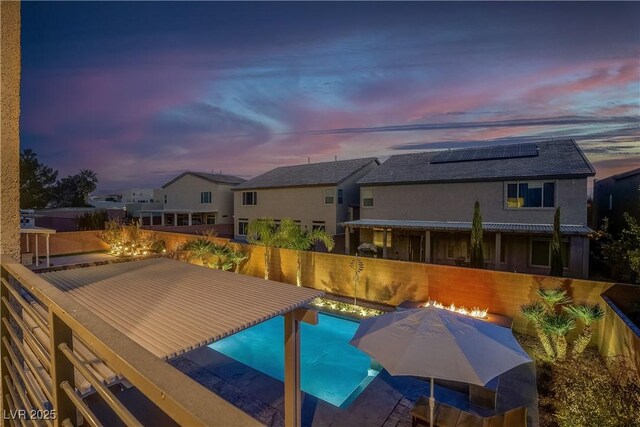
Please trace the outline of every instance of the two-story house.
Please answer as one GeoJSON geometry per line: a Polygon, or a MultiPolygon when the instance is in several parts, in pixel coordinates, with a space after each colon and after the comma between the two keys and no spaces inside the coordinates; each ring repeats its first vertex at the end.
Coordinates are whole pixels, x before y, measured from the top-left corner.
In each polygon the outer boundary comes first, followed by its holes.
{"type": "Polygon", "coordinates": [[[349,207],[358,204],[359,196],[357,181],[380,165],[376,158],[364,158],[279,167],[247,181],[233,188],[234,196],[234,237],[239,240],[246,239],[248,225],[251,220],[269,218],[274,219],[276,223],[285,218],[290,218],[298,222],[304,231],[321,228],[333,236],[343,234],[343,228],[340,224],[348,220],[349,207]]]}
{"type": "Polygon", "coordinates": [[[626,222],[624,218],[625,212],[640,222],[640,168],[631,170],[602,179],[594,181],[594,191],[592,208],[593,210],[593,227],[597,228],[602,226],[604,218],[609,218],[610,231],[617,233],[626,227],[626,222]]]}
{"type": "Polygon", "coordinates": [[[140,210],[140,221],[152,225],[161,225],[171,226],[229,224],[233,224],[233,196],[231,189],[246,180],[230,175],[186,171],[162,186],[162,197],[163,209],[157,210],[140,210]],[[145,216],[150,219],[144,221],[145,216]]]}
{"type": "Polygon", "coordinates": [[[354,253],[361,243],[374,244],[378,249],[378,257],[440,264],[465,265],[468,261],[469,241],[475,201],[480,203],[484,234],[484,255],[487,267],[500,270],[548,274],[550,261],[550,246],[555,209],[561,207],[562,250],[567,276],[588,277],[589,243],[587,221],[587,178],[595,174],[593,167],[573,140],[557,140],[533,143],[397,155],[391,157],[379,167],[358,181],[361,187],[360,220],[346,222],[346,253],[354,253]]]}

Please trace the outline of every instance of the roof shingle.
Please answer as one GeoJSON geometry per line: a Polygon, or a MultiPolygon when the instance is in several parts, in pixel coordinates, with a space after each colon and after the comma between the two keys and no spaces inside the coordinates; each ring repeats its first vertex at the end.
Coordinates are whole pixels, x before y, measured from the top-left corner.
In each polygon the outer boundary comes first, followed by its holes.
{"type": "Polygon", "coordinates": [[[245,179],[235,176],[231,175],[219,174],[206,173],[200,172],[186,171],[162,186],[163,189],[169,186],[178,180],[187,175],[192,175],[215,183],[235,185],[246,181],[245,179]]]}
{"type": "MultiPolygon", "coordinates": [[[[424,152],[392,156],[380,166],[358,181],[361,185],[377,185],[411,183],[486,181],[508,179],[517,179],[572,178],[594,176],[595,171],[573,139],[543,141],[536,143],[538,154],[534,156],[437,163],[431,163],[432,158],[443,152],[424,152]]],[[[492,147],[471,149],[480,152],[493,149],[492,147]]]]}
{"type": "Polygon", "coordinates": [[[245,182],[232,189],[234,190],[307,186],[330,185],[334,185],[339,183],[372,162],[377,162],[376,158],[367,158],[355,159],[298,165],[290,166],[278,167],[245,182]]]}

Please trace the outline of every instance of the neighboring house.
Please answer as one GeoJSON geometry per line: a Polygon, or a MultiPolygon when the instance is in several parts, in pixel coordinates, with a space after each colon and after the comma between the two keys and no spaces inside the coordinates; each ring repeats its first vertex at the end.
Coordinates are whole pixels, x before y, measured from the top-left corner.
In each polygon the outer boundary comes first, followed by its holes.
{"type": "Polygon", "coordinates": [[[592,205],[593,213],[593,227],[597,228],[601,226],[604,218],[609,218],[611,231],[618,232],[625,228],[625,223],[623,215],[626,212],[638,221],[640,221],[640,168],[632,170],[599,180],[595,180],[594,185],[594,193],[592,205]]]}
{"type": "Polygon", "coordinates": [[[339,224],[348,220],[350,205],[358,204],[359,194],[356,182],[380,165],[376,158],[362,158],[291,166],[279,167],[247,181],[234,188],[234,234],[236,239],[242,240],[246,239],[248,223],[256,219],[270,218],[278,222],[286,217],[298,221],[303,230],[323,229],[330,235],[338,235],[343,233],[343,227],[339,224]]]}
{"type": "Polygon", "coordinates": [[[562,249],[568,276],[588,277],[589,243],[587,221],[587,178],[595,174],[593,167],[573,140],[557,140],[536,143],[408,154],[392,156],[379,167],[358,181],[361,186],[360,220],[347,222],[347,253],[354,253],[362,242],[378,247],[378,257],[441,264],[464,265],[468,263],[469,239],[475,201],[480,201],[484,232],[484,254],[488,268],[548,275],[550,259],[550,246],[555,208],[561,207],[562,249]]]}
{"type": "Polygon", "coordinates": [[[161,202],[162,195],[162,191],[158,189],[144,188],[132,188],[124,192],[121,197],[123,202],[128,203],[157,203],[161,202]]]}
{"type": "Polygon", "coordinates": [[[187,171],[162,186],[162,195],[160,200],[163,204],[163,209],[142,209],[139,214],[140,220],[147,225],[178,226],[229,224],[233,224],[233,195],[230,190],[246,180],[231,175],[204,173],[187,171]]]}

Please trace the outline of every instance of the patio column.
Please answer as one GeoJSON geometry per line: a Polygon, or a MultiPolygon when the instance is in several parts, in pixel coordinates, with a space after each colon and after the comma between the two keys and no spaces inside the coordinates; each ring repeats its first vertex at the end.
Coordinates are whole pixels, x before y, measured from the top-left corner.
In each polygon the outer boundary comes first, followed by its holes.
{"type": "Polygon", "coordinates": [[[26,252],[29,253],[30,251],[30,237],[28,233],[26,235],[25,233],[26,247],[26,252]]]}
{"type": "Polygon", "coordinates": [[[495,267],[495,270],[501,270],[501,266],[500,262],[501,258],[501,233],[497,231],[495,238],[495,259],[494,263],[495,267]]]}
{"type": "Polygon", "coordinates": [[[285,411],[284,418],[286,427],[299,427],[301,424],[301,404],[300,377],[300,327],[299,322],[295,315],[295,312],[292,311],[285,314],[285,335],[285,367],[284,384],[285,388],[284,392],[285,396],[285,411]]]}
{"type": "Polygon", "coordinates": [[[176,213],[174,213],[174,221],[173,226],[177,226],[178,224],[178,214],[176,213]]]}
{"type": "Polygon", "coordinates": [[[346,226],[345,229],[345,254],[349,255],[350,253],[350,230],[349,226],[346,226]]]}
{"type": "Polygon", "coordinates": [[[385,259],[387,258],[387,230],[386,227],[383,231],[383,249],[382,258],[385,259]]]}
{"type": "Polygon", "coordinates": [[[50,265],[50,234],[48,233],[46,233],[46,266],[49,267],[50,265]]]}
{"type": "Polygon", "coordinates": [[[165,217],[164,213],[162,213],[160,214],[161,218],[161,226],[165,226],[165,217]]]}
{"type": "Polygon", "coordinates": [[[139,224],[142,225],[143,223],[143,214],[141,210],[139,213],[139,224]]]}
{"type": "Polygon", "coordinates": [[[191,226],[192,224],[192,213],[188,213],[188,225],[191,226]]]}
{"type": "Polygon", "coordinates": [[[425,231],[425,259],[425,263],[431,263],[431,234],[430,230],[426,230],[428,231],[425,231]]]}

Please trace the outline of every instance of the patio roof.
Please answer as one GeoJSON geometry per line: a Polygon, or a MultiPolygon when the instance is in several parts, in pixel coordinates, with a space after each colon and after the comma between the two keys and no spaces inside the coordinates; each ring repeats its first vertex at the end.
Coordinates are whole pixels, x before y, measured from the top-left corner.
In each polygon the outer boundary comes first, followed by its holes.
{"type": "Polygon", "coordinates": [[[164,258],[154,258],[145,260],[43,273],[42,277],[94,312],[98,316],[160,358],[168,359],[197,348],[271,318],[291,311],[306,304],[324,292],[208,268],[164,258]]]}
{"type": "MultiPolygon", "coordinates": [[[[341,225],[356,228],[389,228],[393,229],[443,231],[471,231],[471,222],[435,221],[386,220],[370,219],[361,219],[343,223],[341,225]]],[[[541,234],[553,234],[553,224],[500,223],[482,222],[483,230],[489,232],[516,233],[541,234]]],[[[583,225],[561,225],[561,233],[569,235],[586,235],[593,230],[583,225]]]]}
{"type": "Polygon", "coordinates": [[[20,229],[20,233],[23,234],[55,234],[57,230],[48,228],[33,226],[21,226],[20,229]]]}

